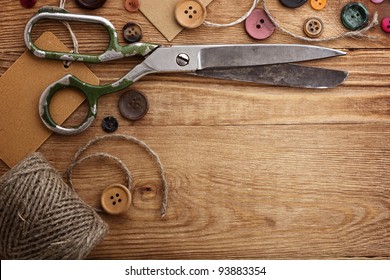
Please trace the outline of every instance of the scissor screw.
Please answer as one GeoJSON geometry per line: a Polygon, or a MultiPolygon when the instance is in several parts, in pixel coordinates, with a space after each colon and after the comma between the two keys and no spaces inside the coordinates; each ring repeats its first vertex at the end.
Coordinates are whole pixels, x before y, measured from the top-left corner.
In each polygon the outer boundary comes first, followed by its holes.
{"type": "Polygon", "coordinates": [[[190,59],[188,55],[184,53],[182,53],[177,56],[176,61],[179,66],[185,66],[189,64],[190,59]]]}

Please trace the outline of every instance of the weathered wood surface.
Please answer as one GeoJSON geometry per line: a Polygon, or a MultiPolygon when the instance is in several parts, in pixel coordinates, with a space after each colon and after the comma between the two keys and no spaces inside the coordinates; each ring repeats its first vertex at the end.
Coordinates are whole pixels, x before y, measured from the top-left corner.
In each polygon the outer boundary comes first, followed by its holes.
{"type": "MultiPolygon", "coordinates": [[[[143,120],[132,123],[122,118],[117,108],[119,93],[101,98],[98,118],[93,127],[80,135],[69,137],[54,135],[39,149],[56,168],[63,171],[77,148],[97,135],[103,135],[99,125],[104,116],[113,115],[120,120],[119,133],[135,136],[149,144],[162,159],[170,186],[168,213],[162,221],[159,217],[161,187],[156,166],[141,149],[123,142],[99,145],[89,152],[104,151],[121,157],[129,166],[134,178],[133,204],[129,213],[120,217],[102,216],[110,225],[110,232],[89,257],[94,258],[159,259],[294,258],[390,258],[390,125],[390,62],[389,36],[378,27],[368,33],[377,39],[345,39],[319,44],[348,51],[348,56],[310,63],[317,66],[348,70],[350,74],[346,84],[331,90],[312,90],[265,86],[178,75],[149,75],[132,86],[147,94],[151,108],[143,120]]],[[[5,0],[0,9],[0,75],[25,51],[22,34],[25,23],[35,11],[21,8],[18,1],[5,0]]],[[[123,175],[112,162],[91,161],[75,169],[74,180],[78,194],[91,205],[97,206],[101,190],[110,183],[124,181],[123,175]]],[[[328,1],[328,7],[319,13],[312,10],[308,4],[297,12],[281,7],[278,1],[269,1],[269,7],[279,22],[299,34],[305,17],[316,15],[326,23],[325,36],[332,36],[344,31],[339,22],[339,11],[345,1],[328,1]]],[[[104,8],[92,12],[78,9],[71,0],[67,6],[70,11],[106,16],[119,30],[128,20],[139,22],[144,30],[144,41],[168,44],[161,34],[140,14],[130,14],[123,9],[122,1],[108,0],[104,8]]],[[[238,43],[257,43],[247,36],[242,25],[221,29],[206,27],[183,31],[171,44],[238,43]]],[[[251,1],[214,0],[208,9],[208,19],[225,22],[235,19],[249,8],[251,1]]],[[[104,83],[115,81],[135,65],[137,60],[126,59],[90,67],[104,83]]],[[[88,28],[76,24],[74,29],[84,51],[96,51],[104,48],[105,40],[99,28],[88,28]]],[[[71,48],[71,42],[63,26],[50,23],[40,25],[35,32],[51,29],[71,48]]],[[[390,13],[390,2],[377,5],[363,0],[372,12],[379,10],[379,20],[390,13]]],[[[266,43],[303,43],[277,31],[266,43]]],[[[38,1],[37,7],[44,5],[58,5],[58,1],[38,1]]],[[[8,169],[1,164],[0,175],[8,169]]],[[[83,118],[80,109],[75,118],[83,118]]]]}

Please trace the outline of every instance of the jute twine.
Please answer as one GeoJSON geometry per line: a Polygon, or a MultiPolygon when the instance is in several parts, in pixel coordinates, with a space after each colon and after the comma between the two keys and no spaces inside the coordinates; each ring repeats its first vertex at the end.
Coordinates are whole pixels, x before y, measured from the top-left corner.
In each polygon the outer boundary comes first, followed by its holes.
{"type": "Polygon", "coordinates": [[[0,178],[0,254],[4,257],[10,259],[84,259],[107,233],[108,227],[91,207],[84,203],[76,194],[62,179],[59,173],[38,153],[34,153],[15,166],[0,178]]]}

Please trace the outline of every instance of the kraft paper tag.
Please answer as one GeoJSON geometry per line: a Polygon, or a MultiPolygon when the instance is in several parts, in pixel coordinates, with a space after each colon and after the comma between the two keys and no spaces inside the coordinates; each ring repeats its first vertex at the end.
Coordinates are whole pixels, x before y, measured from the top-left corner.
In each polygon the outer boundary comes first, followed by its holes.
{"type": "MultiPolygon", "coordinates": [[[[165,38],[169,41],[173,40],[183,29],[176,21],[174,11],[175,11],[175,7],[179,0],[164,0],[160,1],[152,0],[142,0],[140,10],[148,19],[160,32],[165,38]]],[[[206,6],[214,0],[199,0],[206,6]]]]}
{"type": "MultiPolygon", "coordinates": [[[[52,133],[42,122],[38,112],[39,98],[46,87],[65,75],[71,73],[83,81],[96,85],[100,84],[98,79],[83,63],[73,63],[69,68],[65,68],[62,61],[37,58],[27,50],[0,78],[0,159],[11,168],[29,154],[37,150],[52,133]]],[[[51,106],[51,110],[56,113],[55,120],[60,124],[64,122],[81,104],[85,100],[83,96],[71,89],[61,91],[61,94],[57,95],[51,106]]],[[[66,46],[52,33],[46,32],[36,41],[36,45],[42,49],[69,52],[66,46]]]]}

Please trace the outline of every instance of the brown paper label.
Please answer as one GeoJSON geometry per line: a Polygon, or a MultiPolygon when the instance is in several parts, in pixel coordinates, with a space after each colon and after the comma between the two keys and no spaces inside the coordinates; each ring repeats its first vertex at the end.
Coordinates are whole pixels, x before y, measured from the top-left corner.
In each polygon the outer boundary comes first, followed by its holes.
{"type": "MultiPolygon", "coordinates": [[[[27,50],[0,78],[0,159],[11,168],[27,155],[37,150],[46,140],[53,133],[42,123],[38,112],[39,98],[46,87],[60,78],[69,73],[88,83],[99,85],[99,80],[83,63],[73,63],[69,68],[65,68],[62,61],[36,58],[27,50]]],[[[52,111],[56,113],[55,118],[59,124],[63,123],[77,108],[83,102],[84,98],[80,94],[70,89],[62,90],[60,95],[56,96],[56,100],[51,107],[52,111]]],[[[69,50],[59,40],[53,33],[46,32],[36,41],[36,45],[42,49],[68,52],[69,50]]]]}

